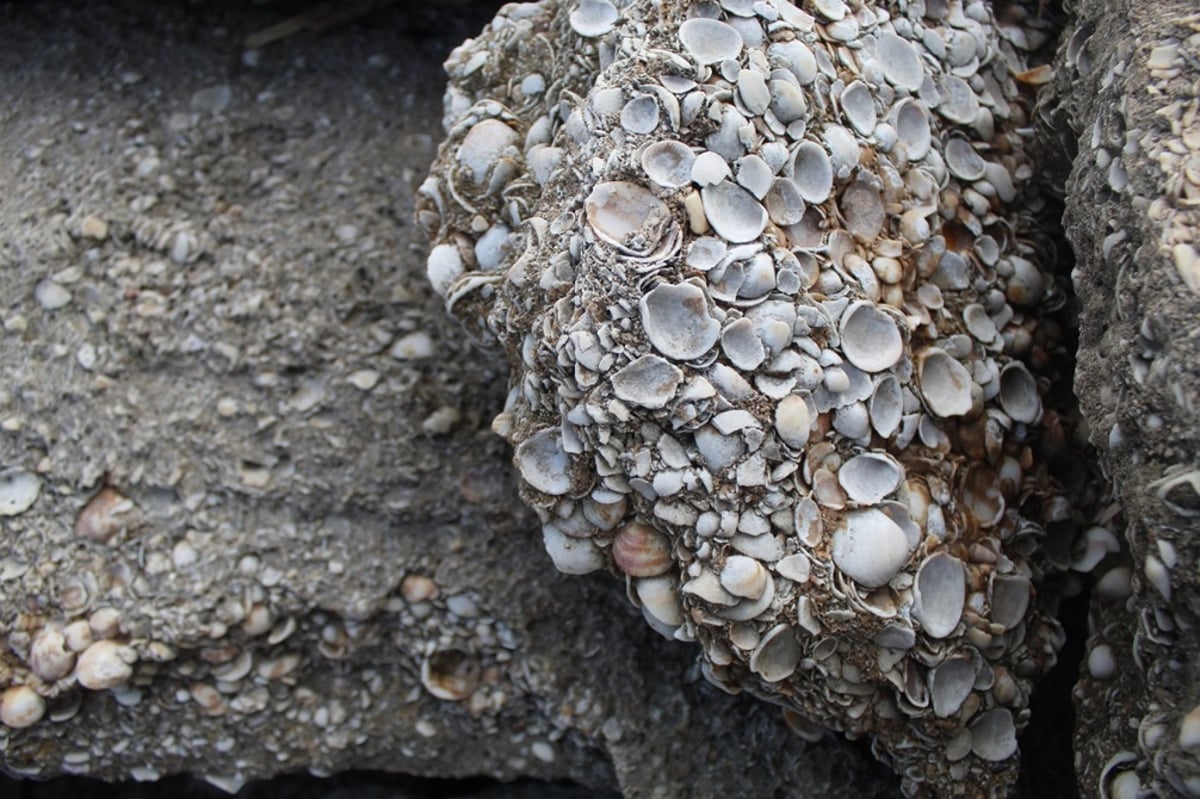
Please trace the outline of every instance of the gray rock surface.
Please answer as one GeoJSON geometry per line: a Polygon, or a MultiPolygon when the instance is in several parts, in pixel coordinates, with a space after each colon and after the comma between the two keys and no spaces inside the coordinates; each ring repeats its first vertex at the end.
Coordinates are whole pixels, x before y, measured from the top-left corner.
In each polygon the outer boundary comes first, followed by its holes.
{"type": "Polygon", "coordinates": [[[1118,505],[1097,520],[1124,537],[1124,547],[1102,564],[1092,602],[1090,640],[1078,689],[1077,766],[1084,795],[1200,796],[1200,664],[1197,519],[1200,515],[1200,432],[1196,406],[1200,391],[1200,252],[1196,249],[1200,222],[1200,22],[1194,2],[1107,3],[1078,2],[1073,28],[1065,34],[1052,85],[1043,99],[1040,122],[1070,152],[1078,151],[1066,182],[1066,230],[1075,251],[1080,333],[1076,389],[1094,446],[1101,451],[1118,505]]]}
{"type": "Polygon", "coordinates": [[[881,796],[895,794],[895,782],[861,749],[829,738],[810,744],[791,734],[775,708],[719,693],[699,678],[691,652],[649,631],[607,581],[555,577],[517,492],[506,448],[488,429],[506,383],[495,354],[473,349],[424,284],[423,257],[409,221],[414,188],[434,150],[444,53],[492,13],[467,6],[453,14],[405,11],[319,39],[301,37],[243,55],[241,37],[272,22],[271,14],[237,4],[158,6],[120,2],[0,4],[0,264],[0,466],[0,683],[3,687],[0,768],[13,775],[87,774],[113,780],[195,772],[230,790],[249,778],[306,768],[316,773],[368,767],[417,774],[566,779],[635,796],[881,796]]]}

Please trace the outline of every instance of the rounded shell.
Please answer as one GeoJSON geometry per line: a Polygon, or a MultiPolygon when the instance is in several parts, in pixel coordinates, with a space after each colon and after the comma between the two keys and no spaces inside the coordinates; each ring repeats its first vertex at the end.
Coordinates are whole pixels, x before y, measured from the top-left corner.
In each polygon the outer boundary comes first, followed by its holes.
{"type": "Polygon", "coordinates": [[[679,29],[679,38],[687,52],[701,64],[708,64],[734,58],[740,54],[743,44],[742,37],[735,28],[721,21],[704,18],[697,18],[684,21],[679,29]]]}
{"type": "Polygon", "coordinates": [[[514,459],[522,477],[530,486],[546,494],[557,495],[565,494],[570,490],[571,480],[569,472],[570,460],[566,452],[562,449],[560,435],[552,428],[547,428],[537,432],[518,445],[515,450],[514,459]]]}
{"type": "Polygon", "coordinates": [[[640,159],[643,169],[653,182],[667,188],[678,188],[688,185],[691,180],[691,174],[696,158],[691,148],[681,142],[674,140],[664,140],[648,145],[642,152],[640,159]]]}
{"type": "Polygon", "coordinates": [[[966,596],[965,571],[959,559],[947,553],[939,552],[927,557],[918,569],[913,591],[914,595],[913,613],[927,636],[938,639],[947,637],[956,629],[963,612],[966,596]]]}
{"type": "Polygon", "coordinates": [[[904,343],[899,329],[892,316],[871,302],[858,302],[851,305],[844,314],[841,321],[842,351],[849,363],[867,372],[880,372],[896,364],[904,355],[904,343]]]}
{"type": "Polygon", "coordinates": [[[650,577],[665,573],[672,565],[671,548],[669,540],[664,535],[645,523],[633,522],[622,527],[613,540],[611,551],[615,563],[620,570],[633,577],[650,577]]]}
{"type": "Polygon", "coordinates": [[[717,343],[721,324],[709,314],[705,290],[691,283],[674,285],[661,284],[641,297],[640,306],[643,326],[653,347],[668,358],[681,361],[695,359],[705,354],[717,343]]]}
{"type": "Polygon", "coordinates": [[[102,640],[94,643],[79,656],[75,671],[75,676],[80,685],[91,690],[102,690],[116,687],[127,681],[133,674],[132,666],[137,660],[136,652],[130,647],[113,640],[102,640]]]}
{"type": "Polygon", "coordinates": [[[436,698],[448,701],[458,701],[468,697],[478,688],[481,668],[477,660],[466,653],[456,649],[436,651],[422,661],[420,676],[421,682],[428,692],[436,698]]]}
{"type": "Polygon", "coordinates": [[[854,456],[844,463],[838,471],[838,479],[848,498],[852,501],[864,504],[877,504],[898,488],[904,476],[903,467],[892,457],[884,453],[869,452],[854,456]]]}
{"type": "Polygon", "coordinates": [[[963,365],[940,348],[932,347],[923,352],[918,367],[921,392],[930,411],[936,416],[944,418],[967,415],[972,409],[971,375],[963,365]]]}
{"type": "Polygon", "coordinates": [[[876,588],[887,584],[906,563],[910,555],[909,541],[904,531],[882,511],[872,508],[848,512],[841,525],[833,532],[833,559],[836,566],[859,584],[869,588],[876,588]]]}
{"type": "Polygon", "coordinates": [[[42,719],[46,708],[44,699],[30,687],[22,685],[7,688],[0,697],[0,723],[11,728],[18,729],[31,726],[42,719]]]}

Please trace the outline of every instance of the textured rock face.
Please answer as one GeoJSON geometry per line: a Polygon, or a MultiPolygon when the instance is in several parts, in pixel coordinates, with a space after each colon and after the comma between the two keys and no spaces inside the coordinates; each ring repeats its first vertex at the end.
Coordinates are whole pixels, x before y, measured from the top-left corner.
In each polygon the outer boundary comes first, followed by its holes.
{"type": "Polygon", "coordinates": [[[1089,650],[1076,694],[1078,767],[1083,795],[1200,797],[1200,681],[1197,677],[1197,519],[1200,512],[1200,429],[1195,408],[1200,392],[1197,340],[1200,275],[1197,234],[1200,229],[1200,19],[1191,3],[1113,4],[1084,2],[1059,54],[1055,82],[1043,100],[1038,120],[1078,153],[1066,182],[1066,227],[1078,260],[1074,278],[1080,306],[1080,336],[1076,388],[1094,446],[1101,451],[1118,501],[1108,525],[1125,539],[1120,552],[1109,555],[1097,572],[1099,580],[1093,593],[1089,650]]]}
{"type": "Polygon", "coordinates": [[[770,3],[626,4],[591,1],[513,5],[448,61],[447,141],[423,190],[419,219],[434,238],[427,274],[454,313],[498,336],[514,368],[509,399],[493,428],[508,439],[555,566],[572,575],[608,568],[622,577],[650,625],[670,638],[700,642],[707,678],[734,691],[746,690],[852,736],[869,733],[911,792],[1003,794],[1015,777],[1017,740],[1034,680],[1052,663],[1063,640],[1053,616],[1059,571],[1068,569],[1074,525],[1083,520],[1069,491],[1085,485],[1086,470],[1068,450],[1066,421],[1046,397],[1071,360],[1051,314],[1063,301],[1032,218],[1038,206],[1027,149],[1028,103],[1013,75],[1037,83],[1046,70],[1029,70],[1023,52],[1045,40],[1032,19],[1010,7],[997,25],[984,3],[916,6],[770,3]]]}
{"type": "Polygon", "coordinates": [[[225,787],[283,771],[370,768],[429,775],[563,778],[639,796],[685,796],[697,782],[713,795],[890,795],[893,781],[858,750],[833,740],[807,744],[758,702],[724,695],[698,679],[690,651],[656,637],[607,585],[557,577],[536,539],[537,522],[518,500],[507,447],[486,428],[502,403],[500,359],[470,346],[426,286],[409,219],[416,181],[431,157],[439,108],[438,50],[426,43],[431,21],[407,11],[367,32],[353,28],[321,41],[290,42],[235,63],[240,32],[264,27],[262,14],[155,6],[45,3],[7,10],[0,37],[5,117],[0,129],[0,253],[5,279],[0,286],[0,464],[0,769],[32,778],[75,772],[113,780],[190,771],[225,787]]]}

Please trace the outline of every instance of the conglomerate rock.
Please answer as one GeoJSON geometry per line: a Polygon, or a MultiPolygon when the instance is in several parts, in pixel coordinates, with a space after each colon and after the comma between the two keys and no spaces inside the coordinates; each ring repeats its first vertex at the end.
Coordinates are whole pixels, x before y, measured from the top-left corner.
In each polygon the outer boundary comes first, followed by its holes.
{"type": "Polygon", "coordinates": [[[702,682],[685,647],[660,640],[606,586],[558,577],[536,541],[536,523],[519,502],[505,446],[486,429],[502,400],[503,371],[494,355],[470,347],[423,283],[421,251],[408,224],[416,179],[432,154],[441,53],[424,34],[434,23],[410,12],[381,26],[239,57],[240,35],[263,26],[262,12],[135,3],[46,3],[0,7],[0,185],[0,322],[0,770],[41,779],[66,772],[113,779],[193,772],[227,788],[283,771],[370,768],[426,775],[563,778],[636,796],[888,795],[894,782],[858,750],[832,739],[806,744],[756,701],[728,697],[702,682]]]}
{"type": "Polygon", "coordinates": [[[1200,592],[1198,524],[1200,511],[1200,244],[1200,16],[1193,2],[1112,3],[1084,1],[1074,4],[1076,19],[1064,38],[1054,77],[1037,115],[1047,137],[1075,156],[1068,176],[1059,176],[1066,195],[1065,227],[1078,261],[1073,279],[1079,300],[1080,333],[1076,389],[1093,445],[1100,451],[1113,484],[1115,504],[1103,522],[1125,536],[1121,552],[1112,552],[1096,571],[1087,659],[1076,691],[1078,771],[1084,796],[1200,796],[1200,592]]]}
{"type": "Polygon", "coordinates": [[[493,427],[513,443],[526,497],[539,512],[546,548],[564,573],[612,569],[651,625],[670,638],[699,642],[709,680],[781,704],[798,718],[872,740],[911,793],[1005,795],[1016,776],[1017,733],[1028,720],[1028,695],[1063,643],[1054,608],[1071,553],[1087,471],[1072,449],[1061,380],[1070,371],[1066,335],[1053,316],[1065,298],[1049,244],[1037,226],[1026,83],[1042,83],[1047,70],[1028,61],[1047,35],[1032,10],[981,3],[673,2],[546,1],[506,6],[483,34],[450,56],[445,143],[423,191],[419,219],[433,237],[428,276],[454,313],[501,340],[513,369],[508,402],[493,427]]]}

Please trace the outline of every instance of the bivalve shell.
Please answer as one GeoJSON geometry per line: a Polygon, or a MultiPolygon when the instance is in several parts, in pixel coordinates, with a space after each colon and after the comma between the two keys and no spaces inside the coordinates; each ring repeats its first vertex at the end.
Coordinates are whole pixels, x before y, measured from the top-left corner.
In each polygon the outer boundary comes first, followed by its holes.
{"type": "Polygon", "coordinates": [[[841,321],[842,351],[849,363],[867,372],[881,372],[896,364],[904,355],[904,342],[898,327],[892,316],[870,302],[858,302],[851,305],[843,315],[841,321]]]}
{"type": "Polygon", "coordinates": [[[979,715],[970,726],[971,738],[971,749],[974,754],[984,760],[991,762],[1003,761],[1016,753],[1017,745],[1015,727],[1011,712],[1004,708],[997,708],[979,715]]]}
{"type": "Polygon", "coordinates": [[[11,470],[0,474],[0,517],[15,516],[25,512],[34,504],[40,492],[41,486],[41,479],[31,472],[20,470],[11,470]]]}
{"type": "Polygon", "coordinates": [[[971,375],[963,365],[940,348],[930,347],[921,354],[918,369],[921,393],[930,412],[936,416],[944,418],[966,415],[972,408],[971,375]]]}
{"type": "Polygon", "coordinates": [[[591,38],[602,36],[611,30],[619,15],[616,8],[607,0],[582,0],[579,6],[570,14],[569,21],[573,30],[581,36],[591,38]]]}
{"type": "Polygon", "coordinates": [[[1042,405],[1036,381],[1022,363],[1012,361],[1001,370],[999,402],[1005,413],[1015,421],[1032,425],[1042,414],[1042,405]]]}
{"type": "Polygon", "coordinates": [[[691,181],[691,174],[696,158],[691,148],[681,142],[674,140],[665,140],[648,145],[642,152],[640,160],[643,168],[647,175],[654,183],[667,188],[678,188],[688,185],[691,181]]]}
{"type": "Polygon", "coordinates": [[[614,562],[621,571],[633,577],[650,577],[662,574],[669,570],[673,563],[670,542],[664,535],[645,523],[633,522],[620,528],[612,543],[611,550],[614,562]]]}
{"type": "Polygon", "coordinates": [[[848,512],[842,523],[833,533],[833,560],[836,566],[858,583],[869,588],[876,588],[887,584],[906,563],[911,553],[908,538],[900,526],[882,511],[873,508],[848,512]]]}
{"type": "Polygon", "coordinates": [[[474,693],[479,684],[481,668],[478,661],[466,653],[456,649],[436,651],[422,661],[420,676],[421,683],[431,695],[439,699],[450,701],[459,701],[465,699],[474,693]]]}
{"type": "Polygon", "coordinates": [[[675,285],[661,284],[642,296],[640,303],[642,322],[650,342],[660,353],[674,360],[684,361],[698,358],[710,350],[717,342],[721,324],[709,314],[706,295],[703,289],[690,283],[675,285]]]}
{"type": "Polygon", "coordinates": [[[833,182],[833,168],[829,157],[824,148],[815,142],[805,141],[796,148],[793,161],[792,178],[801,197],[808,203],[817,204],[825,202],[830,196],[833,182]]]}
{"type": "Polygon", "coordinates": [[[656,409],[665,407],[675,395],[677,389],[683,377],[682,371],[665,359],[653,354],[645,354],[629,364],[613,375],[611,379],[615,395],[624,402],[647,408],[656,409]]]}
{"type": "Polygon", "coordinates": [[[91,690],[103,690],[116,687],[126,682],[133,674],[132,666],[137,660],[137,653],[130,647],[113,640],[102,640],[94,643],[80,655],[74,673],[79,684],[91,690]]]}
{"type": "Polygon", "coordinates": [[[966,595],[965,571],[961,560],[947,553],[939,552],[926,558],[918,569],[913,589],[914,600],[913,615],[920,623],[925,634],[931,638],[940,639],[949,636],[956,628],[962,616],[966,595]]]}
{"type": "Polygon", "coordinates": [[[1031,596],[1031,584],[1029,578],[1019,575],[993,575],[990,588],[991,619],[1008,630],[1014,628],[1023,620],[1028,609],[1031,596]]]}
{"type": "Polygon", "coordinates": [[[727,559],[720,573],[721,586],[735,596],[755,600],[761,597],[766,587],[769,575],[764,566],[755,559],[740,555],[733,555],[727,559]]]}
{"type": "Polygon", "coordinates": [[[780,682],[793,674],[802,656],[802,649],[796,637],[795,631],[790,625],[780,624],[771,629],[761,640],[750,657],[749,664],[751,669],[769,683],[780,682]]]}
{"type": "Polygon", "coordinates": [[[904,475],[903,467],[892,457],[884,453],[869,452],[854,456],[844,463],[838,471],[838,479],[848,498],[852,501],[864,504],[877,504],[899,487],[904,475]]]}
{"type": "Polygon", "coordinates": [[[661,238],[665,222],[670,216],[667,206],[647,189],[639,185],[625,181],[612,181],[597,184],[585,201],[585,209],[589,225],[600,239],[617,247],[635,249],[641,252],[651,251],[661,238]]]}
{"type": "Polygon", "coordinates": [[[976,678],[976,669],[970,658],[961,657],[945,660],[930,672],[930,694],[935,715],[940,718],[946,718],[957,712],[972,691],[976,678]]]}
{"type": "Polygon", "coordinates": [[[705,215],[714,230],[723,238],[734,243],[743,243],[753,241],[763,232],[768,221],[768,214],[760,202],[749,192],[732,181],[725,180],[720,183],[702,189],[701,194],[705,215]]]}
{"type": "Polygon", "coordinates": [[[709,64],[735,58],[740,54],[743,44],[742,37],[735,28],[721,21],[704,18],[695,18],[683,22],[679,29],[679,38],[687,52],[701,64],[709,64]]]}
{"type": "Polygon", "coordinates": [[[44,699],[29,686],[17,685],[6,689],[0,697],[0,723],[15,730],[31,726],[41,720],[45,714],[46,706],[44,699]]]}
{"type": "Polygon", "coordinates": [[[564,495],[570,490],[571,480],[569,472],[570,460],[568,455],[563,449],[560,435],[552,428],[546,428],[534,434],[518,445],[515,450],[514,460],[523,479],[531,486],[537,490],[550,495],[564,495]]]}

